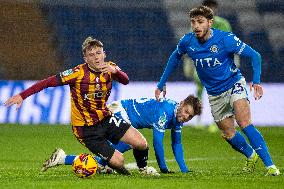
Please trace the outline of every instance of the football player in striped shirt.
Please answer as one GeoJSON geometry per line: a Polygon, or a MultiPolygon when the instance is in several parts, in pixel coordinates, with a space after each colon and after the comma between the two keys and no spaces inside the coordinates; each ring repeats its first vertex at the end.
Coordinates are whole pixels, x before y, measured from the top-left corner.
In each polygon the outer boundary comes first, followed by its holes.
{"type": "Polygon", "coordinates": [[[119,173],[126,174],[130,174],[124,167],[124,155],[107,142],[110,141],[115,144],[122,141],[132,146],[135,151],[137,160],[142,166],[147,168],[148,146],[147,141],[139,131],[127,123],[122,121],[116,117],[112,115],[111,111],[107,108],[106,103],[110,95],[112,87],[112,81],[115,80],[125,85],[129,83],[128,77],[115,63],[109,62],[105,62],[106,55],[103,47],[103,43],[96,39],[89,37],[82,43],[82,52],[85,63],[79,65],[72,69],[70,69],[40,81],[18,94],[10,98],[4,103],[7,107],[16,104],[18,109],[21,105],[24,99],[46,88],[66,85],[70,85],[71,101],[71,122],[73,133],[79,142],[89,149],[92,153],[97,155],[101,158],[108,162],[111,167],[116,169],[119,173]]]}

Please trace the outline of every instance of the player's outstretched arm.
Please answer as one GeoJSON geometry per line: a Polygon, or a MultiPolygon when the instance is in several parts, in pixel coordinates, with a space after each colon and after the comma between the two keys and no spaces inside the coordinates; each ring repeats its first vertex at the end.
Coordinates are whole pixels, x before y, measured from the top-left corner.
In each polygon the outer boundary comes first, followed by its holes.
{"type": "MultiPolygon", "coordinates": [[[[155,96],[157,100],[159,100],[159,96],[161,92],[162,90],[163,92],[163,87],[165,87],[166,82],[168,79],[171,73],[177,68],[179,61],[181,61],[181,56],[183,56],[179,54],[177,50],[175,50],[170,57],[167,63],[167,65],[159,82],[157,85],[157,89],[155,91],[155,96]]],[[[164,94],[165,96],[165,93],[164,94]]]]}
{"type": "Polygon", "coordinates": [[[181,132],[176,132],[175,130],[171,130],[172,147],[173,152],[176,160],[180,168],[181,172],[185,173],[189,172],[189,170],[186,165],[184,160],[183,149],[181,141],[181,132]]]}
{"type": "Polygon", "coordinates": [[[13,96],[8,99],[4,104],[4,105],[8,107],[13,105],[16,104],[17,104],[16,110],[17,108],[17,111],[20,107],[23,101],[23,100],[32,95],[44,89],[45,88],[50,87],[54,87],[60,85],[59,80],[55,77],[57,76],[52,76],[48,78],[40,81],[36,83],[27,89],[23,91],[19,94],[13,96]]]}

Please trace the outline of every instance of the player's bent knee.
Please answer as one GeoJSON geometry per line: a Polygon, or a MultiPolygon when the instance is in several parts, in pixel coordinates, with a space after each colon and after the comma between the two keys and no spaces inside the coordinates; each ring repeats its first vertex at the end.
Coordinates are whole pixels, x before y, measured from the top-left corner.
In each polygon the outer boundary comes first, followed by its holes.
{"type": "Polygon", "coordinates": [[[222,130],[221,133],[222,137],[226,140],[228,140],[234,137],[236,133],[236,130],[234,129],[228,129],[226,130],[222,130]]]}
{"type": "Polygon", "coordinates": [[[140,140],[136,141],[136,142],[133,146],[134,149],[140,150],[144,150],[148,148],[148,144],[145,138],[143,136],[140,140]]]}
{"type": "Polygon", "coordinates": [[[120,168],[124,166],[124,158],[122,154],[123,153],[118,152],[120,151],[115,150],[115,151],[109,162],[114,168],[120,168]]]}
{"type": "Polygon", "coordinates": [[[238,125],[242,128],[244,128],[252,123],[251,122],[250,120],[237,120],[238,125]]]}

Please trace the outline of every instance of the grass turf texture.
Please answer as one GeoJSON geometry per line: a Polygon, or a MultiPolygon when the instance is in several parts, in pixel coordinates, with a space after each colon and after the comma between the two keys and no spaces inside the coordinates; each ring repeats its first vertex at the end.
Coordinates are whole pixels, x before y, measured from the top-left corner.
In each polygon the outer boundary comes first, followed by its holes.
{"type": "MultiPolygon", "coordinates": [[[[205,130],[200,130],[188,127],[184,127],[183,132],[183,145],[186,162],[192,172],[185,174],[180,173],[171,150],[170,136],[170,132],[166,132],[164,142],[165,152],[168,168],[176,172],[173,174],[163,174],[159,177],[143,176],[134,171],[131,176],[113,175],[95,175],[95,177],[84,179],[77,178],[73,173],[70,166],[60,166],[56,168],[50,169],[46,172],[40,173],[41,166],[45,159],[49,157],[54,148],[59,147],[63,148],[67,154],[77,154],[83,152],[88,152],[88,150],[81,146],[72,135],[70,126],[48,126],[44,125],[38,126],[20,125],[0,125],[0,143],[1,147],[0,154],[0,188],[49,188],[103,188],[107,189],[116,188],[126,189],[153,188],[161,188],[165,189],[180,188],[243,188],[284,188],[284,174],[277,177],[264,177],[266,171],[262,162],[259,161],[255,172],[251,174],[246,174],[241,171],[245,161],[244,157],[230,148],[228,144],[224,142],[219,133],[210,134],[205,130]]],[[[284,139],[284,128],[270,127],[265,128],[259,128],[266,140],[275,163],[283,174],[284,171],[284,153],[283,149],[284,139]]],[[[149,155],[150,165],[158,169],[153,150],[152,143],[152,130],[144,129],[142,132],[147,139],[150,145],[150,151],[149,155]]],[[[126,163],[134,162],[132,151],[125,153],[126,163]]]]}

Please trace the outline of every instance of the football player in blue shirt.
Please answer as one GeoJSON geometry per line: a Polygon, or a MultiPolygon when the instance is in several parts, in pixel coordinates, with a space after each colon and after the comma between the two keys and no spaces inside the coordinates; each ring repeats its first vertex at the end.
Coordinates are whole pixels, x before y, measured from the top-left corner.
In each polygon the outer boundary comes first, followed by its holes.
{"type": "Polygon", "coordinates": [[[165,84],[170,75],[180,62],[181,57],[185,54],[192,58],[199,78],[206,89],[208,94],[212,114],[214,119],[222,133],[223,138],[237,151],[245,155],[247,158],[246,164],[243,170],[249,172],[254,171],[258,156],[261,158],[267,169],[266,175],[271,175],[275,176],[280,174],[279,169],[274,164],[269,154],[267,146],[263,137],[259,131],[252,125],[250,108],[246,88],[246,82],[240,71],[233,62],[233,55],[238,54],[242,56],[250,57],[253,70],[253,79],[251,89],[254,88],[254,96],[255,100],[259,100],[263,94],[263,90],[260,84],[261,66],[261,57],[259,53],[243,42],[231,32],[226,32],[211,28],[213,21],[213,11],[209,8],[205,6],[200,6],[189,11],[189,14],[192,30],[193,31],[183,36],[180,40],[176,48],[169,59],[167,65],[155,91],[155,96],[158,101],[162,90],[165,97],[165,84]],[[242,131],[247,137],[250,143],[248,143],[243,135],[234,128],[234,120],[235,119],[242,131]]]}
{"type": "MultiPolygon", "coordinates": [[[[183,149],[181,141],[181,130],[184,122],[191,120],[196,115],[201,115],[201,103],[198,98],[190,95],[179,103],[168,99],[163,99],[159,102],[154,99],[145,98],[137,99],[130,99],[112,102],[108,107],[121,121],[125,121],[129,123],[137,129],[149,128],[153,130],[153,142],[155,154],[161,173],[171,173],[166,165],[163,144],[164,134],[167,128],[171,130],[172,149],[176,160],[180,168],[181,172],[185,173],[189,171],[189,170],[185,163],[183,153],[183,149]]],[[[57,149],[43,165],[43,171],[51,167],[62,164],[71,165],[76,156],[74,155],[65,155],[65,152],[61,149],[57,149]]],[[[123,153],[131,149],[131,146],[120,141],[118,144],[113,146],[118,150],[123,153]]],[[[101,165],[106,165],[106,162],[96,157],[101,165]]],[[[137,160],[137,167],[144,167],[146,165],[140,166],[137,160]]],[[[134,157],[136,156],[135,151],[133,151],[134,157]]]]}

